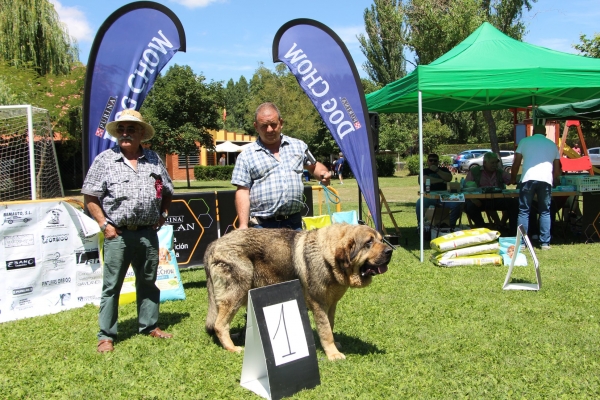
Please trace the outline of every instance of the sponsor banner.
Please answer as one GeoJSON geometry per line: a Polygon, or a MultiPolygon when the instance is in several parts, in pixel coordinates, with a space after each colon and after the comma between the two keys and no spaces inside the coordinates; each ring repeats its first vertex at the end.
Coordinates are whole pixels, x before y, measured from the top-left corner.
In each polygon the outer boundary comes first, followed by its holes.
{"type": "Polygon", "coordinates": [[[102,271],[99,259],[98,236],[94,235],[86,237],[81,233],[85,231],[83,224],[98,225],[82,213],[72,208],[65,202],[41,201],[42,202],[14,204],[6,203],[1,215],[3,222],[0,226],[2,241],[0,248],[0,322],[53,313],[90,303],[99,304],[102,282],[102,271]]]}
{"type": "Polygon", "coordinates": [[[297,19],[284,24],[276,34],[273,44],[273,60],[283,62],[295,76],[299,84],[315,106],[343,153],[356,178],[358,184],[373,218],[376,229],[381,230],[381,211],[373,141],[363,89],[354,63],[347,49],[341,40],[331,29],[317,21],[306,19],[297,19]]]}
{"type": "Polygon", "coordinates": [[[105,130],[108,122],[113,121],[125,109],[139,110],[146,96],[160,72],[177,51],[185,51],[185,34],[181,23],[172,11],[158,3],[140,1],[125,5],[110,15],[100,28],[93,43],[88,61],[84,95],[83,116],[84,133],[83,138],[84,174],[97,155],[115,144],[115,139],[105,130]]]}

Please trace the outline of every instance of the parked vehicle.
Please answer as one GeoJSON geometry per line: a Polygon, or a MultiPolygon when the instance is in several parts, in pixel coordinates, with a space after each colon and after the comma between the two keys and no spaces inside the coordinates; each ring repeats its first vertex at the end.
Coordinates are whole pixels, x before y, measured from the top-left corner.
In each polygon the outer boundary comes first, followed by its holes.
{"type": "Polygon", "coordinates": [[[594,147],[588,149],[588,153],[592,164],[594,166],[600,166],[600,147],[594,147]]]}
{"type": "Polygon", "coordinates": [[[462,161],[467,157],[471,157],[473,153],[477,154],[478,155],[486,153],[484,152],[492,151],[489,149],[476,149],[472,150],[466,150],[458,154],[453,160],[453,164],[455,168],[459,169],[461,161],[462,161]]]}
{"type": "MultiPolygon", "coordinates": [[[[460,171],[467,171],[476,165],[483,166],[483,157],[485,153],[483,153],[476,156],[467,158],[460,162],[460,171]]],[[[514,157],[514,151],[500,151],[500,155],[502,160],[503,168],[508,164],[512,165],[514,157]]]]}

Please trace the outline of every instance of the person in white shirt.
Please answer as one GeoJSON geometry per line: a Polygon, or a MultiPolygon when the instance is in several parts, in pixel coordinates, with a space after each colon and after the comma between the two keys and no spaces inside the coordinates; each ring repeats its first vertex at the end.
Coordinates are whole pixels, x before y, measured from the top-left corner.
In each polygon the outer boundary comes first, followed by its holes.
{"type": "Polygon", "coordinates": [[[560,157],[558,149],[554,142],[547,138],[545,126],[541,125],[535,125],[532,136],[521,139],[515,154],[511,174],[511,183],[516,184],[517,174],[523,161],[523,168],[520,185],[518,225],[522,225],[526,233],[527,232],[532,203],[536,195],[540,215],[539,224],[541,250],[550,250],[551,230],[551,218],[550,209],[552,186],[559,179],[561,172],[560,157]]]}

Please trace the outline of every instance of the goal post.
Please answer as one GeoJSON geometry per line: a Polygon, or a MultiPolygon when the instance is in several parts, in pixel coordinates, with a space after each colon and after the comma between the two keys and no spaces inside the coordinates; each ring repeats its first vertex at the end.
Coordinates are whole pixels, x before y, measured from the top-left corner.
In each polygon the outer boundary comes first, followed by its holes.
{"type": "Polygon", "coordinates": [[[59,170],[51,123],[48,111],[28,105],[14,105],[12,106],[0,106],[0,201],[33,200],[55,198],[65,196],[59,170]]]}

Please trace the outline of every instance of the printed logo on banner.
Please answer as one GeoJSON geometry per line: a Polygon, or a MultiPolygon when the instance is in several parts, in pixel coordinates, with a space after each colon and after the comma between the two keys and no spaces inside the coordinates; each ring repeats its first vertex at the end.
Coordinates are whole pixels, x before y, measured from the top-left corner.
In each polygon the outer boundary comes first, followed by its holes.
{"type": "Polygon", "coordinates": [[[10,209],[12,210],[3,212],[3,226],[8,225],[8,227],[13,226],[17,227],[19,225],[26,224],[33,220],[33,215],[31,210],[18,210],[10,209]]]}
{"type": "Polygon", "coordinates": [[[75,251],[75,258],[76,264],[81,265],[96,265],[100,264],[99,249],[89,249],[81,248],[75,251]]]}
{"type": "Polygon", "coordinates": [[[93,302],[101,298],[98,296],[78,296],[77,299],[78,302],[83,303],[93,302]]]}
{"type": "Polygon", "coordinates": [[[94,272],[86,272],[78,271],[76,274],[76,286],[81,287],[83,286],[98,285],[102,284],[102,271],[99,269],[94,272]]]}
{"type": "Polygon", "coordinates": [[[56,243],[68,241],[69,237],[69,234],[60,234],[56,235],[41,235],[42,241],[43,244],[56,243]]]}
{"type": "Polygon", "coordinates": [[[63,220],[64,220],[62,213],[64,212],[62,209],[58,208],[52,208],[45,213],[49,215],[48,221],[47,219],[45,228],[51,229],[56,228],[65,228],[66,226],[63,220]]]}
{"type": "Polygon", "coordinates": [[[32,299],[31,299],[27,297],[25,298],[21,298],[13,300],[10,307],[11,310],[20,311],[31,308],[34,306],[32,299]]]}
{"type": "Polygon", "coordinates": [[[34,234],[21,234],[23,235],[4,236],[4,247],[6,248],[21,247],[30,246],[34,245],[34,234]]]}
{"type": "Polygon", "coordinates": [[[106,105],[104,109],[98,126],[95,132],[95,136],[99,137],[103,137],[106,128],[106,124],[108,123],[114,108],[117,101],[117,97],[111,96],[108,100],[106,105]]]}
{"type": "Polygon", "coordinates": [[[9,270],[14,270],[18,269],[36,267],[35,258],[25,258],[23,259],[11,260],[7,260],[6,263],[6,269],[9,270]]]}
{"type": "Polygon", "coordinates": [[[167,222],[171,225],[173,225],[173,231],[176,232],[188,231],[192,231],[196,229],[196,224],[194,223],[184,223],[185,216],[170,216],[167,218],[167,222]]]}
{"type": "Polygon", "coordinates": [[[360,129],[362,126],[350,104],[348,100],[344,97],[342,97],[341,100],[342,104],[346,110],[355,128],[356,129],[360,129]]]}
{"type": "Polygon", "coordinates": [[[44,269],[48,271],[49,270],[59,270],[64,268],[67,262],[63,256],[62,258],[60,252],[55,252],[47,255],[46,259],[44,261],[44,269]]]}
{"type": "Polygon", "coordinates": [[[61,285],[66,284],[71,282],[71,277],[61,277],[63,278],[54,279],[43,281],[41,286],[44,287],[49,287],[61,285]]]}
{"type": "Polygon", "coordinates": [[[71,299],[71,293],[60,293],[59,295],[53,296],[48,299],[49,306],[67,306],[71,299]]]}
{"type": "Polygon", "coordinates": [[[33,286],[27,286],[25,287],[15,288],[11,291],[13,296],[18,296],[31,293],[33,292],[34,288],[33,286]]]}

